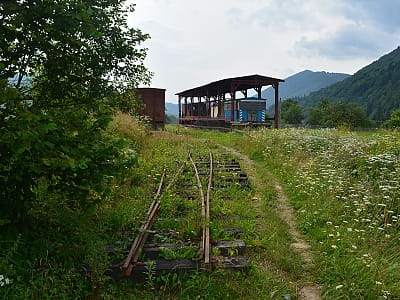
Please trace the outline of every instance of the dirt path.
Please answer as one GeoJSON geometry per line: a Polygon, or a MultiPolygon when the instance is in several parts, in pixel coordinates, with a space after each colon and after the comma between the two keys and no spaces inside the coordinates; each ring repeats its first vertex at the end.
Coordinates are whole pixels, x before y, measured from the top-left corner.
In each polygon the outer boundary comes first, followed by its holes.
{"type": "MultiPolygon", "coordinates": [[[[301,234],[296,227],[296,221],[293,208],[290,205],[289,201],[277,179],[272,174],[267,173],[269,178],[273,181],[277,195],[278,205],[278,212],[280,216],[288,225],[290,234],[293,240],[291,247],[297,251],[300,255],[306,268],[310,268],[314,266],[312,253],[310,249],[310,245],[304,240],[301,234]]],[[[255,192],[255,197],[262,200],[262,193],[264,184],[257,175],[257,171],[253,161],[247,156],[231,148],[225,146],[219,145],[223,149],[230,152],[244,162],[245,166],[243,166],[252,182],[254,182],[256,187],[258,187],[255,192]]],[[[313,282],[307,282],[298,292],[299,299],[316,300],[321,299],[320,286],[313,282]]],[[[260,207],[261,203],[257,203],[255,209],[261,209],[260,207]]]]}

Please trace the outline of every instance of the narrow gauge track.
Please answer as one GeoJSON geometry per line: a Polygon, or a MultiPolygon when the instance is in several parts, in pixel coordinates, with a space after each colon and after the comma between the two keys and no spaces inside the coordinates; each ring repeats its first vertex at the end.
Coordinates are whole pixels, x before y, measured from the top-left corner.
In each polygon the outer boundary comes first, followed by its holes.
{"type": "Polygon", "coordinates": [[[206,195],[204,195],[202,184],[200,178],[198,169],[190,153],[189,158],[193,166],[194,172],[195,170],[195,175],[200,194],[202,210],[202,215],[203,223],[200,253],[201,256],[204,256],[204,262],[206,270],[211,270],[210,249],[211,248],[210,243],[210,195],[212,186],[213,178],[213,157],[210,151],[209,158],[210,156],[209,165],[209,173],[207,189],[206,195]]]}
{"type": "MultiPolygon", "coordinates": [[[[112,265],[110,275],[114,277],[120,277],[121,271],[124,277],[129,277],[133,279],[142,279],[149,266],[148,261],[154,261],[155,272],[203,269],[210,271],[216,267],[239,269],[247,266],[247,260],[244,256],[245,246],[244,242],[240,240],[226,241],[217,241],[212,239],[211,234],[210,222],[213,217],[211,213],[212,195],[216,192],[222,194],[221,198],[226,199],[230,197],[227,192],[230,186],[239,185],[244,188],[249,188],[247,174],[242,171],[238,162],[225,154],[221,154],[216,161],[210,151],[209,156],[199,156],[195,158],[189,152],[187,161],[183,163],[173,176],[168,176],[164,169],[156,193],[144,220],[125,259],[112,265]],[[201,235],[197,243],[198,247],[197,255],[189,258],[179,259],[164,259],[160,257],[164,249],[175,249],[184,243],[146,244],[148,237],[155,232],[151,229],[156,220],[156,215],[162,207],[161,199],[165,193],[171,192],[172,189],[177,197],[192,201],[198,200],[201,211],[200,221],[201,235]],[[166,180],[169,179],[169,184],[164,188],[166,180]],[[234,253],[240,256],[233,256],[228,253],[234,253]],[[194,194],[198,191],[198,197],[194,194]],[[206,186],[205,192],[203,186],[206,186]]],[[[224,228],[224,231],[237,235],[242,232],[242,228],[224,228]]]]}

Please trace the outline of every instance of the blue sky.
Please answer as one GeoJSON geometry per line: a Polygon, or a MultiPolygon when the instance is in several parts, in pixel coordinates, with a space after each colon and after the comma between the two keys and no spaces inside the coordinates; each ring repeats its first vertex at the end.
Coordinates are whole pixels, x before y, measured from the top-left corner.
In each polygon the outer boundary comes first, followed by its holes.
{"type": "Polygon", "coordinates": [[[167,102],[176,102],[175,93],[213,81],[229,77],[257,74],[280,78],[284,78],[306,69],[317,71],[339,72],[352,74],[400,45],[400,0],[135,0],[136,10],[129,18],[130,24],[151,35],[151,39],[143,45],[149,49],[145,64],[154,74],[152,86],[167,89],[166,98],[167,102]]]}

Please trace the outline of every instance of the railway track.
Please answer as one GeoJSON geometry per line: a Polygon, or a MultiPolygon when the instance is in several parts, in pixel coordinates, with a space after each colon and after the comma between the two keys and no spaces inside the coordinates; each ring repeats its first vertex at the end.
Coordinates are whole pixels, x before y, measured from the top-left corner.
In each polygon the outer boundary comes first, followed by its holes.
{"type": "MultiPolygon", "coordinates": [[[[154,273],[171,272],[202,269],[208,271],[218,268],[242,269],[248,266],[245,255],[245,244],[242,240],[238,239],[243,232],[241,227],[225,226],[240,218],[223,209],[219,208],[226,202],[232,201],[232,195],[238,189],[249,189],[247,174],[243,172],[238,161],[226,154],[214,154],[210,152],[206,155],[198,155],[188,154],[188,159],[180,163],[180,168],[173,172],[164,171],[159,181],[157,191],[137,234],[129,249],[122,249],[126,255],[124,259],[111,264],[109,275],[116,277],[128,277],[134,280],[143,280],[150,265],[154,273]],[[165,228],[165,224],[173,221],[180,224],[189,224],[193,230],[186,230],[178,237],[176,236],[180,229],[178,225],[173,228],[165,228]],[[172,207],[173,213],[168,214],[167,207],[172,207]]],[[[112,256],[115,249],[109,251],[112,256]]]]}

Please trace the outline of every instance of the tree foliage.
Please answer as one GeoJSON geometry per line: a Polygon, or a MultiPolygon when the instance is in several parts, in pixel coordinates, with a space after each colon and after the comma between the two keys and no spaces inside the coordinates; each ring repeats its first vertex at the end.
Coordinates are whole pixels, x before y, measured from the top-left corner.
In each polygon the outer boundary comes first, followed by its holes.
{"type": "Polygon", "coordinates": [[[400,109],[396,110],[395,110],[391,113],[391,117],[386,123],[386,125],[390,128],[395,128],[400,129],[400,109]]]}
{"type": "Polygon", "coordinates": [[[15,86],[20,89],[23,76],[33,76],[35,82],[29,96],[36,98],[35,105],[47,106],[51,103],[55,104],[87,103],[96,102],[102,98],[129,88],[135,87],[139,81],[147,81],[150,77],[142,63],[147,50],[137,46],[149,37],[139,30],[128,27],[127,22],[127,14],[133,11],[133,6],[126,6],[125,1],[111,0],[98,1],[94,0],[75,1],[51,0],[41,0],[37,1],[27,0],[20,1],[4,0],[0,7],[2,24],[0,30],[2,52],[0,58],[0,78],[7,78],[19,74],[15,86]]]}
{"type": "Polygon", "coordinates": [[[284,100],[281,104],[281,118],[284,123],[291,124],[300,124],[304,118],[304,116],[300,104],[296,101],[292,99],[284,100]]]}
{"type": "MultiPolygon", "coordinates": [[[[148,82],[150,75],[143,64],[146,52],[139,44],[149,37],[138,30],[127,26],[127,15],[134,10],[122,0],[83,1],[45,0],[27,0],[15,1],[5,0],[0,3],[1,36],[0,45],[0,134],[1,142],[0,157],[0,220],[22,221],[29,215],[48,215],[50,203],[60,209],[84,211],[95,206],[107,192],[107,186],[111,179],[136,162],[134,152],[126,141],[109,136],[105,131],[112,117],[114,107],[126,104],[127,91],[141,82],[148,82]],[[5,80],[16,75],[16,79],[12,86],[5,80]],[[23,79],[27,76],[31,78],[30,83],[23,85],[23,79]]],[[[134,107],[135,103],[129,102],[130,107],[134,107]]]]}
{"type": "Polygon", "coordinates": [[[316,125],[330,127],[347,126],[351,127],[360,128],[370,127],[371,123],[362,107],[354,103],[345,103],[342,101],[331,102],[325,98],[318,105],[314,107],[309,109],[309,116],[308,123],[312,125],[316,125]]]}

